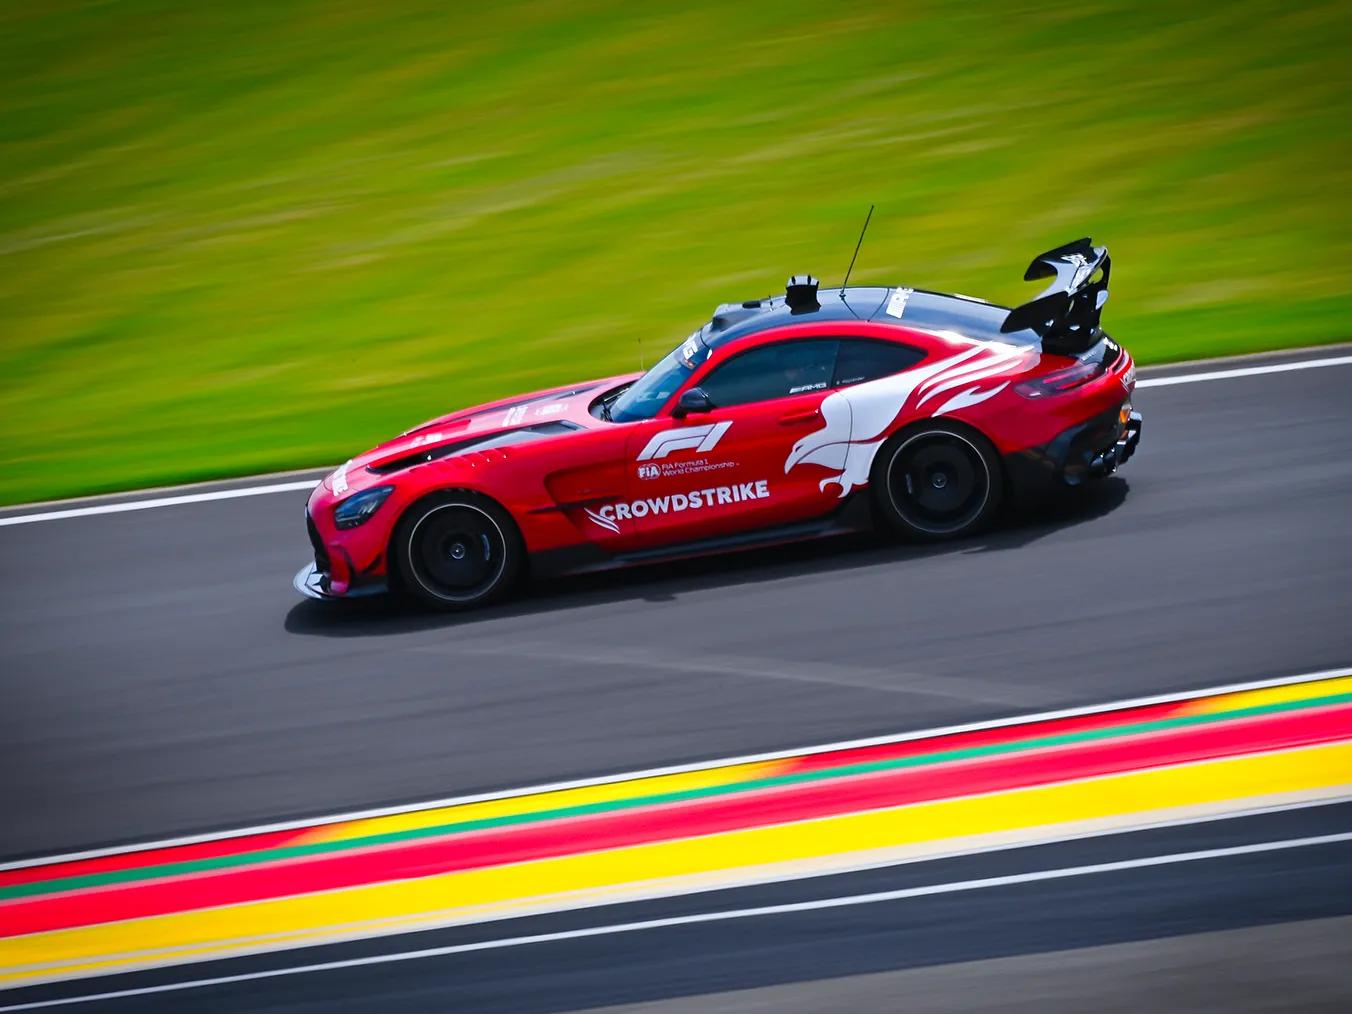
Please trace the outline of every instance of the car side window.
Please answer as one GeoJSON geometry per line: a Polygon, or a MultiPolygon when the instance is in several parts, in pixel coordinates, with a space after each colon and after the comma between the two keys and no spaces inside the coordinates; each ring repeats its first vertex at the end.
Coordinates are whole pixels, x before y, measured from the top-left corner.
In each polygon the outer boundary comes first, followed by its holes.
{"type": "Polygon", "coordinates": [[[861,339],[841,339],[831,387],[849,386],[901,372],[915,365],[924,358],[925,353],[919,349],[885,340],[861,339]]]}
{"type": "Polygon", "coordinates": [[[700,384],[715,407],[727,407],[780,398],[830,387],[834,371],[838,341],[834,339],[811,339],[779,342],[755,348],[740,354],[714,369],[700,384]]]}

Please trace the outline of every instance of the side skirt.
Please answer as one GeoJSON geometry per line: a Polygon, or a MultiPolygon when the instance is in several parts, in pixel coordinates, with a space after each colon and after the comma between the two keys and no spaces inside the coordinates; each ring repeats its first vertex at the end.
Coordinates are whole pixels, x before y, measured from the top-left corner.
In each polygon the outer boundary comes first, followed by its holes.
{"type": "Polygon", "coordinates": [[[590,543],[534,554],[530,558],[531,576],[545,578],[596,572],[698,557],[873,530],[874,524],[870,499],[866,488],[852,493],[842,506],[820,519],[713,538],[673,544],[621,554],[609,554],[590,543]]]}

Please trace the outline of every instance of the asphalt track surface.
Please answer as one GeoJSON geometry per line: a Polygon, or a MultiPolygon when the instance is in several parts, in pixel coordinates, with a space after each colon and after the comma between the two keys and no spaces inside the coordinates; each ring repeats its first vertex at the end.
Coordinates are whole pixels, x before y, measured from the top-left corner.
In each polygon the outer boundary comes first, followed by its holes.
{"type": "MultiPolygon", "coordinates": [[[[1337,667],[1352,662],[1348,585],[1352,556],[1352,364],[1139,390],[1136,402],[1146,417],[1141,451],[1121,472],[1039,520],[1023,519],[980,539],[925,550],[848,538],[544,585],[517,603],[458,618],[398,611],[381,602],[325,603],[298,600],[289,579],[308,556],[301,491],[0,527],[0,856],[31,855],[901,731],[1337,667]]],[[[1306,360],[1346,353],[1346,348],[1304,353],[1306,360]]]]}
{"type": "MultiPolygon", "coordinates": [[[[855,538],[549,584],[517,603],[459,619],[399,612],[382,603],[325,604],[296,600],[289,578],[307,556],[300,491],[0,527],[0,856],[34,855],[776,749],[1345,666],[1352,660],[1346,584],[1352,557],[1352,365],[1141,389],[1142,450],[1122,472],[1041,519],[1019,519],[983,539],[927,550],[855,538]]],[[[744,1010],[890,1007],[898,989],[932,1008],[985,1006],[974,989],[1030,1010],[1055,1008],[1048,981],[1078,966],[1085,982],[1065,981],[1067,1007],[1117,988],[1167,1007],[1348,1007],[1352,844],[1342,842],[854,908],[555,943],[194,990],[192,1009],[574,1009],[651,1001],[744,1010]],[[1031,1001],[1007,990],[1016,981],[1041,983],[1031,1001]]],[[[967,877],[1100,861],[1111,852],[1157,854],[1350,830],[1348,808],[1330,807],[1139,836],[1024,851],[822,881],[658,903],[612,916],[643,920],[678,908],[743,907],[967,877]]],[[[338,956],[445,944],[449,930],[429,944],[420,937],[350,946],[338,956]]],[[[183,993],[109,1002],[118,1009],[182,1009],[183,993]]],[[[550,931],[541,920],[512,932],[550,931]]],[[[1221,367],[1146,373],[1153,378],[1221,367]]]]}

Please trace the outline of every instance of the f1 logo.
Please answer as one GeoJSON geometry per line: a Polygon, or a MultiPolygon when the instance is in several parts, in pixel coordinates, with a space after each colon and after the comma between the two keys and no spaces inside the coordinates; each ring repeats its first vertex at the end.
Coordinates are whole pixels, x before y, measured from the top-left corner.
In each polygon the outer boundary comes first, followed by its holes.
{"type": "Polygon", "coordinates": [[[713,449],[732,424],[732,420],[718,423],[691,427],[675,428],[656,434],[637,457],[637,461],[660,459],[675,451],[692,450],[701,453],[707,452],[713,449]]]}

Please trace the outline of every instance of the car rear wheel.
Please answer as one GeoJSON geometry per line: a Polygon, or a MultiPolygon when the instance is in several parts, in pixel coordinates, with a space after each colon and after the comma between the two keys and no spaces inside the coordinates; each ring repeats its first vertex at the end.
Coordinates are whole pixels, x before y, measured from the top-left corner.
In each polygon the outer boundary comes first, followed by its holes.
{"type": "Polygon", "coordinates": [[[460,610],[485,605],[507,596],[520,575],[524,559],[524,548],[518,530],[506,511],[490,499],[470,492],[451,492],[416,504],[397,525],[393,546],[396,569],[403,588],[422,602],[442,610],[460,610]]]}
{"type": "Polygon", "coordinates": [[[979,531],[989,523],[998,509],[1004,487],[997,455],[983,436],[965,428],[943,423],[901,434],[886,445],[878,457],[871,481],[878,512],[891,530],[917,541],[935,541],[961,537],[979,531]]]}

